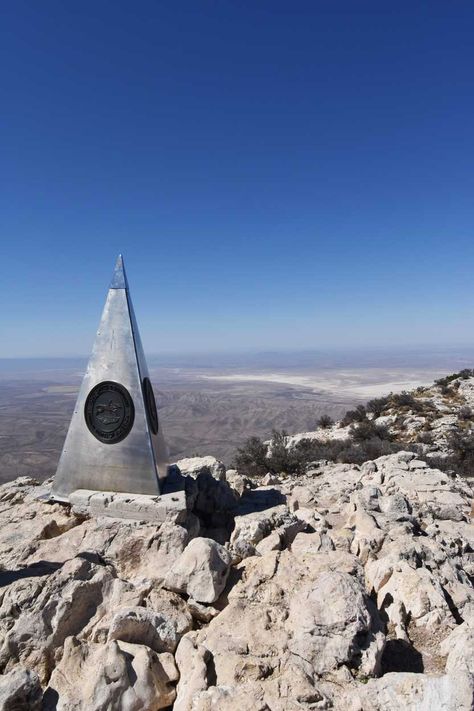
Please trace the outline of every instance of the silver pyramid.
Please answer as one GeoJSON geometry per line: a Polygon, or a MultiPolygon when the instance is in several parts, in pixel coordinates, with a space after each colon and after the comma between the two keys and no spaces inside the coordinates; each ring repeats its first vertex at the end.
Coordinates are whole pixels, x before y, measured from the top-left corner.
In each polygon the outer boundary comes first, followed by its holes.
{"type": "Polygon", "coordinates": [[[140,494],[160,494],[160,481],[167,476],[168,456],[161,424],[158,420],[155,401],[131,300],[122,257],[118,256],[90,360],[81,386],[52,487],[51,498],[66,502],[71,492],[78,489],[125,492],[140,494]]]}

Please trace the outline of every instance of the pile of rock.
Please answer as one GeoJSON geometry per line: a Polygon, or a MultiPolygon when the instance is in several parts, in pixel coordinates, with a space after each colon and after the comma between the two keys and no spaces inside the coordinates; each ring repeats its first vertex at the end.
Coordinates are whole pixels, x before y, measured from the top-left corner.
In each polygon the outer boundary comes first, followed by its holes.
{"type": "Polygon", "coordinates": [[[188,480],[186,516],[155,523],[87,513],[84,507],[53,505],[37,498],[41,488],[35,481],[21,478],[0,488],[0,710],[93,711],[235,711],[294,711],[304,709],[384,710],[397,709],[473,709],[474,700],[474,531],[469,519],[474,495],[468,483],[431,468],[413,453],[402,451],[358,466],[327,463],[304,477],[268,477],[261,487],[210,458],[189,460],[177,464],[188,480]]]}

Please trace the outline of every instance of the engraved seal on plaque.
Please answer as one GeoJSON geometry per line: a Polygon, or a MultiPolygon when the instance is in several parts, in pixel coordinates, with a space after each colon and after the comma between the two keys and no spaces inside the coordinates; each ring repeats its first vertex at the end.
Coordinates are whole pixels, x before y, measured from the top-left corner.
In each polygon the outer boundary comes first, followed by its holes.
{"type": "Polygon", "coordinates": [[[133,401],[127,389],[118,383],[111,381],[104,381],[95,386],[90,392],[86,400],[84,411],[85,419],[88,429],[99,441],[109,444],[114,444],[126,438],[132,428],[135,414],[133,401]]]}
{"type": "Polygon", "coordinates": [[[152,386],[149,378],[145,377],[143,380],[143,393],[149,426],[153,434],[157,435],[159,426],[156,403],[152,386]]]}

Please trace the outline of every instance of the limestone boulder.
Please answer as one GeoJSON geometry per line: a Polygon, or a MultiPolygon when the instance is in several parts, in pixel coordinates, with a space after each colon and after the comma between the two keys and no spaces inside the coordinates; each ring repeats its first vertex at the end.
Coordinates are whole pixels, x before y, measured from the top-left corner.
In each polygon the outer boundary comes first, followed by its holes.
{"type": "Polygon", "coordinates": [[[462,671],[474,675],[474,616],[455,628],[441,644],[441,653],[447,656],[446,669],[448,672],[454,674],[462,671]]]}
{"type": "Polygon", "coordinates": [[[29,667],[37,673],[43,683],[47,682],[55,663],[56,654],[60,652],[67,637],[81,634],[105,640],[105,634],[101,630],[111,608],[139,604],[145,592],[136,588],[129,583],[115,577],[113,570],[101,563],[91,554],[89,558],[80,556],[67,562],[44,579],[36,579],[34,583],[27,580],[18,580],[14,589],[1,599],[2,629],[0,636],[0,667],[4,673],[19,664],[29,667]]]}
{"type": "Polygon", "coordinates": [[[9,482],[0,486],[0,565],[7,569],[13,570],[22,565],[30,564],[32,554],[43,544],[55,539],[57,544],[58,538],[72,529],[82,526],[83,519],[72,514],[68,509],[57,504],[48,504],[35,498],[37,482],[27,477],[23,477],[13,482],[9,482]]]}
{"type": "Polygon", "coordinates": [[[73,636],[66,640],[61,660],[54,670],[44,697],[44,711],[127,711],[156,711],[168,707],[175,699],[175,685],[178,678],[178,674],[172,655],[168,653],[158,654],[146,646],[126,643],[112,640],[105,644],[83,643],[73,636]]]}
{"type": "Polygon", "coordinates": [[[318,688],[311,685],[305,677],[300,675],[296,671],[292,683],[281,686],[276,679],[272,683],[264,684],[258,681],[248,682],[231,686],[213,686],[196,694],[192,707],[193,711],[209,711],[210,709],[218,711],[233,711],[237,709],[241,711],[299,711],[303,710],[337,708],[327,696],[318,688]]]}
{"type": "Polygon", "coordinates": [[[39,678],[37,674],[30,670],[22,668],[16,668],[8,673],[0,676],[0,711],[40,711],[42,703],[43,693],[39,678]]]}
{"type": "Polygon", "coordinates": [[[243,495],[245,491],[250,485],[250,480],[246,477],[242,476],[236,469],[226,470],[225,477],[227,482],[235,494],[239,497],[243,495]]]}
{"type": "Polygon", "coordinates": [[[323,551],[335,550],[335,546],[330,536],[323,532],[322,533],[318,532],[310,533],[303,532],[297,534],[291,545],[291,550],[294,555],[301,557],[311,552],[315,553],[323,551]]]}
{"type": "Polygon", "coordinates": [[[149,609],[142,607],[120,608],[114,616],[111,623],[108,635],[108,640],[118,640],[135,644],[145,645],[157,653],[164,652],[174,652],[178,642],[178,635],[172,621],[162,614],[156,613],[149,609]]]}
{"type": "Polygon", "coordinates": [[[257,545],[273,532],[277,533],[283,545],[290,545],[298,533],[306,529],[307,523],[291,513],[285,504],[268,509],[236,516],[234,529],[231,536],[230,543],[232,548],[236,555],[242,558],[254,554],[257,545]]]}
{"type": "Polygon", "coordinates": [[[200,473],[209,472],[216,480],[225,481],[226,477],[226,469],[223,463],[212,456],[205,456],[203,457],[194,457],[181,459],[175,464],[183,475],[190,476],[196,479],[200,473]]]}
{"type": "Polygon", "coordinates": [[[116,533],[107,548],[105,554],[107,558],[121,576],[134,582],[149,580],[159,583],[163,581],[169,569],[185,548],[190,538],[188,530],[182,526],[169,523],[165,523],[160,526],[144,525],[128,525],[118,524],[116,533]]]}
{"type": "Polygon", "coordinates": [[[362,509],[356,509],[348,518],[345,527],[352,530],[353,534],[350,546],[350,550],[356,555],[365,563],[371,554],[378,552],[382,546],[386,534],[379,526],[375,516],[362,509]]]}
{"type": "Polygon", "coordinates": [[[23,606],[19,615],[18,607],[12,606],[9,615],[7,629],[1,641],[0,654],[0,668],[4,671],[10,670],[17,664],[22,664],[35,670],[43,681],[47,680],[54,665],[54,654],[57,649],[61,648],[66,638],[79,632],[90,623],[103,599],[104,588],[113,578],[111,572],[103,567],[82,559],[77,558],[65,564],[49,577],[47,586],[41,581],[36,588],[37,595],[32,599],[28,590],[22,602],[23,606]]]}
{"type": "Polygon", "coordinates": [[[154,585],[147,593],[143,600],[144,606],[152,611],[165,617],[171,622],[179,638],[193,628],[193,620],[192,611],[189,604],[185,602],[181,596],[176,593],[154,585]]]}
{"type": "Polygon", "coordinates": [[[288,619],[285,626],[292,634],[287,646],[290,652],[306,660],[317,674],[322,674],[336,668],[342,664],[354,665],[355,656],[359,657],[357,668],[363,673],[371,674],[378,673],[385,640],[375,607],[372,602],[366,595],[359,581],[349,574],[335,571],[328,571],[322,573],[295,592],[290,601],[288,619]]]}
{"type": "Polygon", "coordinates": [[[367,684],[353,687],[342,697],[340,709],[344,708],[348,711],[399,711],[403,709],[407,711],[431,711],[472,711],[474,700],[474,679],[472,675],[459,673],[451,675],[431,676],[406,672],[393,673],[386,674],[379,679],[370,679],[367,684]]]}
{"type": "Polygon", "coordinates": [[[438,579],[426,568],[422,567],[414,569],[406,562],[401,561],[396,566],[386,583],[379,588],[377,599],[379,609],[384,609],[390,620],[395,624],[399,624],[401,619],[409,617],[414,624],[431,627],[443,624],[453,627],[455,623],[441,585],[438,579]]]}
{"type": "Polygon", "coordinates": [[[208,649],[196,642],[196,633],[189,633],[182,638],[177,649],[175,658],[179,673],[179,681],[177,687],[177,693],[175,702],[173,707],[174,711],[191,711],[194,707],[194,701],[201,691],[206,690],[212,683],[211,670],[208,666],[212,660],[212,656],[208,649]]]}
{"type": "Polygon", "coordinates": [[[172,566],[165,578],[164,585],[167,589],[177,592],[185,593],[197,601],[204,603],[213,603],[218,599],[225,586],[229,572],[231,561],[231,557],[227,549],[212,539],[198,537],[192,540],[172,566]]]}
{"type": "Polygon", "coordinates": [[[379,671],[385,640],[376,607],[365,593],[361,566],[356,557],[339,551],[321,551],[312,539],[316,534],[299,533],[294,542],[308,538],[308,545],[297,544],[295,553],[291,550],[275,551],[244,559],[236,568],[237,582],[229,593],[227,606],[200,631],[192,634],[193,649],[204,648],[211,655],[200,681],[201,691],[195,694],[193,703],[201,704],[215,698],[225,710],[240,702],[243,688],[255,705],[266,703],[270,709],[311,708],[310,704],[325,698],[319,686],[320,676],[337,674],[343,665],[351,679],[353,674],[373,675],[379,671]]]}

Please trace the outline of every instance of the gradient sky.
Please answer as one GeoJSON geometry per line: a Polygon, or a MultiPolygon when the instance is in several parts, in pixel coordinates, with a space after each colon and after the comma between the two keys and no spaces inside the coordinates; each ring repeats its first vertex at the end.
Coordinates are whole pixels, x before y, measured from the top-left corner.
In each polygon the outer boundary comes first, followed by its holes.
{"type": "Polygon", "coordinates": [[[0,2],[0,150],[0,357],[87,354],[91,348],[117,252],[123,252],[143,341],[147,352],[309,347],[474,343],[474,141],[474,3],[430,2],[230,0],[39,2],[0,2]]]}

